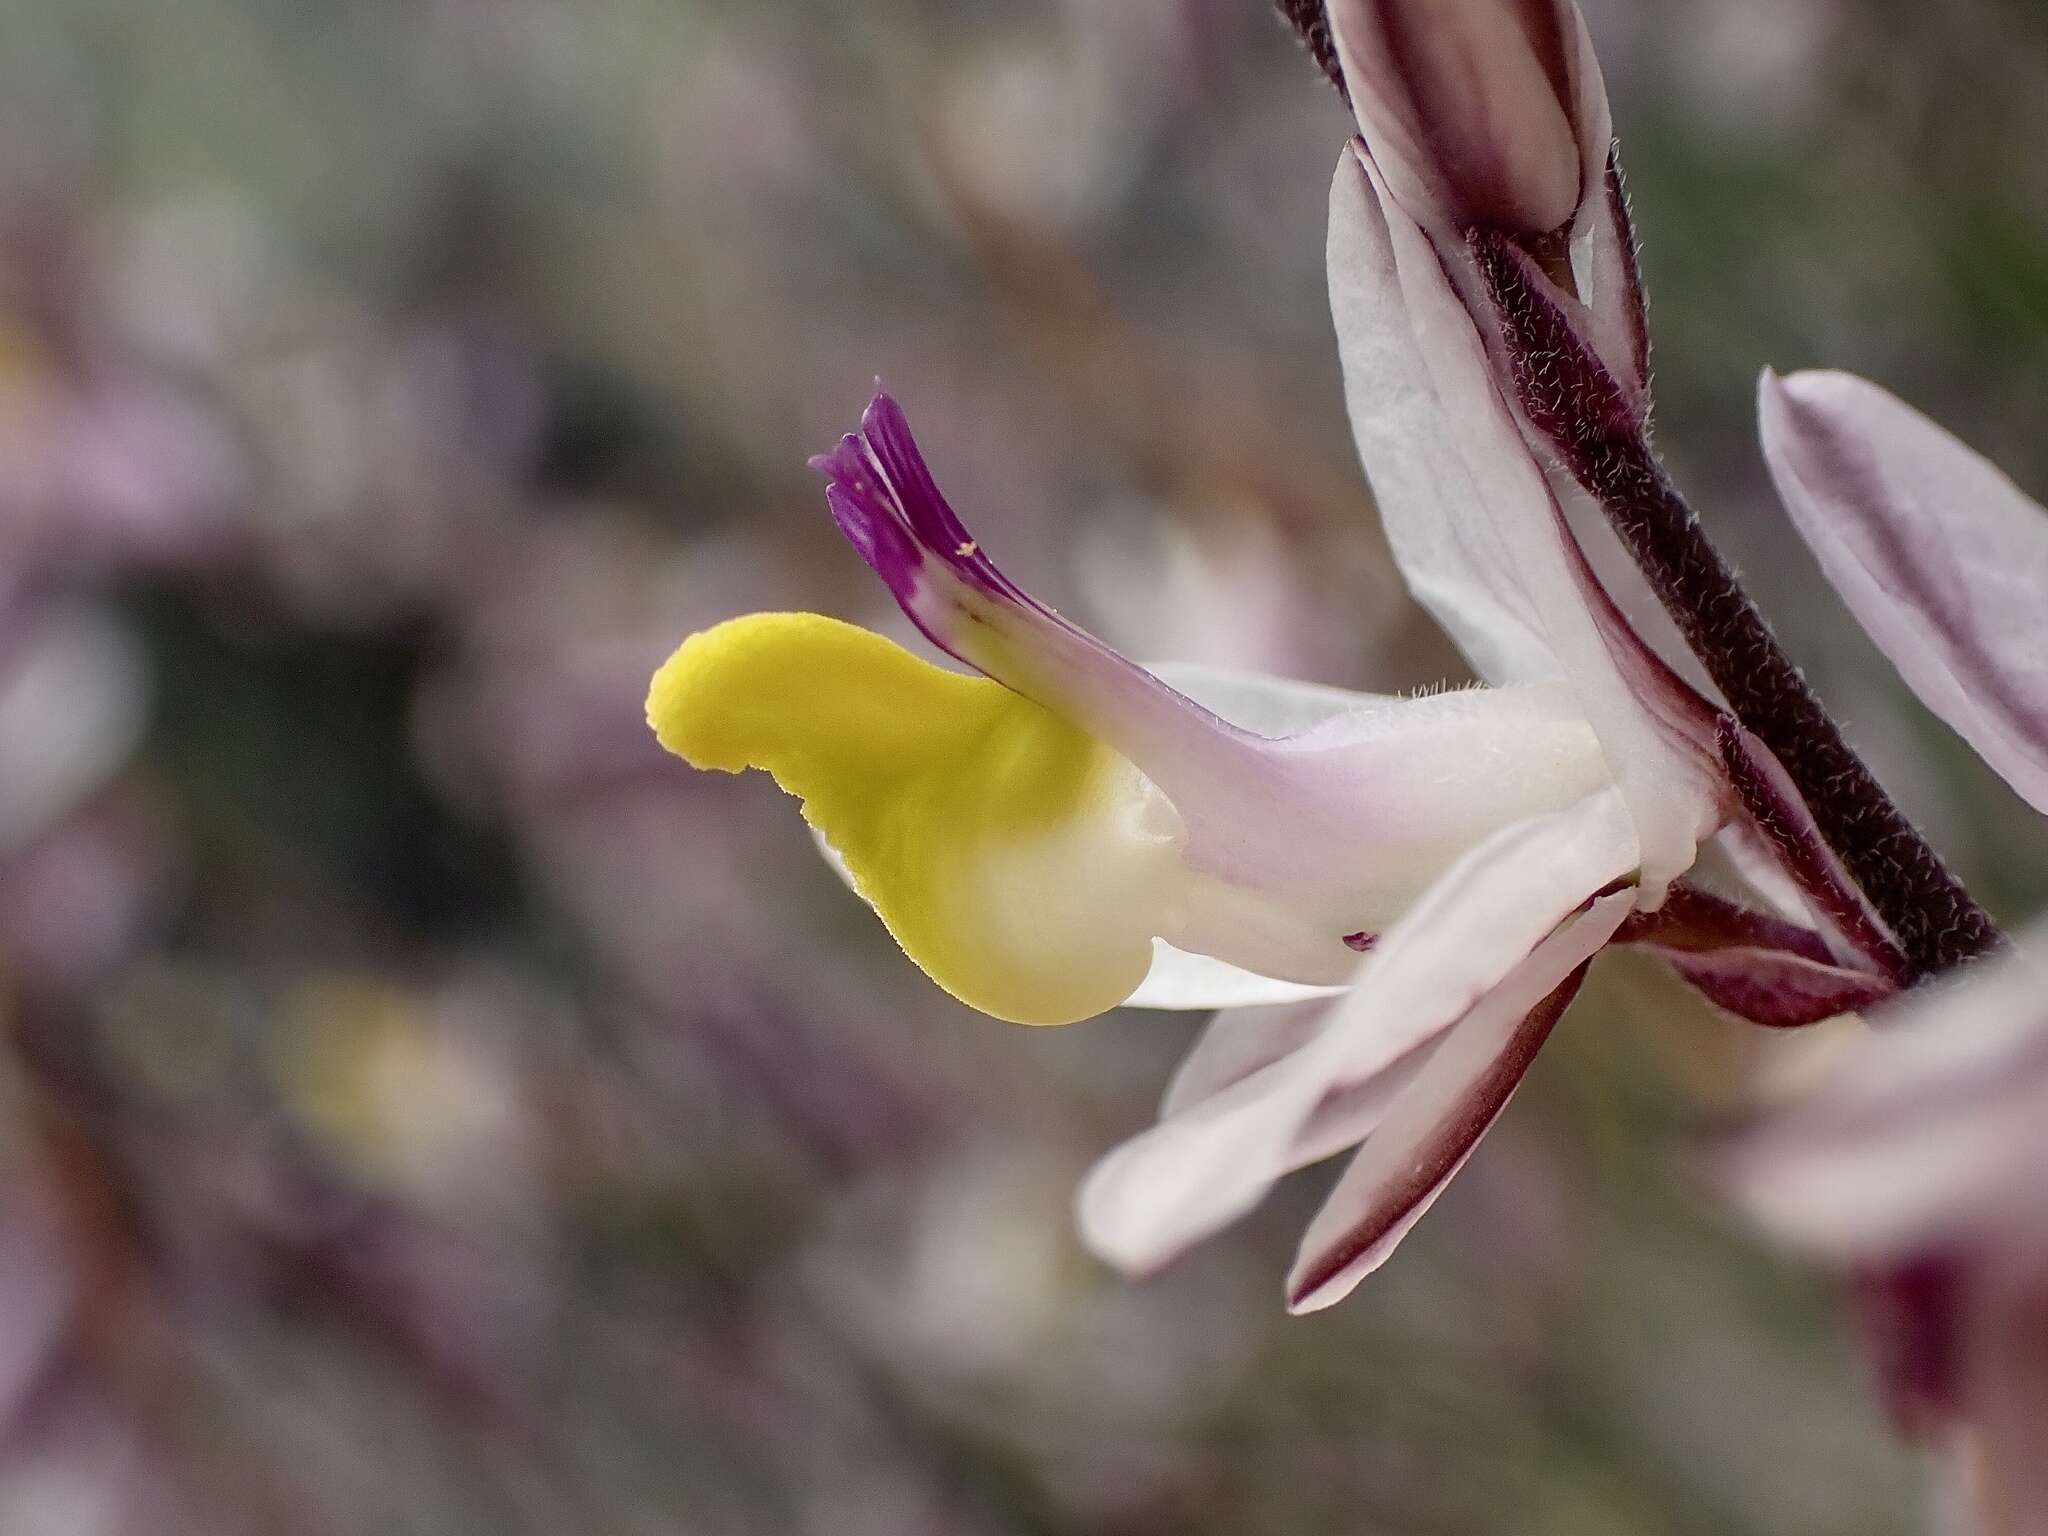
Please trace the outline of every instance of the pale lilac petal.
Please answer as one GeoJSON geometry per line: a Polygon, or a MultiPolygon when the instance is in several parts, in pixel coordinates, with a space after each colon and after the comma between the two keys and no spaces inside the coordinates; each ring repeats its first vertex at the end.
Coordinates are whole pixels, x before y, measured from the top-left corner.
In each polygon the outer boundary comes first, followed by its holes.
{"type": "Polygon", "coordinates": [[[1626,916],[1632,904],[1627,892],[1603,897],[1552,935],[1452,1029],[1384,1121],[1372,1131],[1306,1233],[1286,1288],[1290,1310],[1302,1314],[1335,1304],[1386,1261],[1459,1170],[1508,1102],[1549,1032],[1575,995],[1586,964],[1626,916]]]}
{"type": "Polygon", "coordinates": [[[1515,571],[1513,557],[1489,519],[1474,509],[1478,491],[1423,356],[1401,283],[1387,215],[1358,155],[1350,148],[1340,155],[1332,188],[1328,244],[1328,283],[1347,401],[1357,443],[1392,549],[1413,594],[1444,626],[1482,676],[1496,684],[1555,678],[1560,670],[1515,571]]]}
{"type": "Polygon", "coordinates": [[[1551,931],[1605,887],[1632,874],[1636,859],[1634,835],[1619,793],[1609,788],[1570,809],[1509,827],[1456,863],[1384,937],[1360,970],[1358,988],[1334,1007],[1331,1025],[1300,1050],[1200,1099],[1106,1157],[1080,1192],[1079,1213],[1084,1240],[1106,1260],[1129,1271],[1148,1272],[1249,1210],[1281,1175],[1332,1149],[1315,1121],[1320,1106],[1350,1094],[1438,1038],[1517,968],[1551,931]]]}
{"type": "Polygon", "coordinates": [[[2048,1238],[2048,1198],[2041,1191],[2040,1171],[2048,1161],[2048,930],[2046,926],[2017,941],[2010,951],[1918,989],[1881,1015],[1872,1031],[1842,1046],[1840,1059],[1812,1097],[1751,1132],[1726,1154],[1724,1172],[1733,1194],[1765,1227],[1797,1247],[1857,1264],[1907,1258],[1998,1226],[2005,1237],[2015,1236],[2013,1211],[2030,1211],[2048,1238]]]}
{"type": "Polygon", "coordinates": [[[1887,392],[1850,374],[1809,371],[1782,379],[1766,372],[1761,389],[1762,439],[1774,479],[1797,528],[1850,609],[1921,700],[1960,735],[2034,807],[2048,814],[2048,512],[1981,456],[1887,392]]]}
{"type": "Polygon", "coordinates": [[[1373,164],[1356,142],[1340,160],[1332,192],[1329,269],[1332,305],[1354,431],[1394,552],[1412,589],[1491,682],[1562,678],[1593,728],[1637,823],[1648,900],[1690,865],[1699,837],[1719,821],[1719,774],[1704,760],[1695,700],[1643,648],[1600,592],[1495,381],[1486,349],[1426,235],[1386,197],[1373,164]]]}

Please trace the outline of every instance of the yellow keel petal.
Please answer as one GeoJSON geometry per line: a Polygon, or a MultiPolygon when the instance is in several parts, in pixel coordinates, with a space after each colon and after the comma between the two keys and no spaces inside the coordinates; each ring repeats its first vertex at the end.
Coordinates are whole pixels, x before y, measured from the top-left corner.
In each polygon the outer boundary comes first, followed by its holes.
{"type": "Polygon", "coordinates": [[[1070,722],[990,680],[944,672],[876,634],[815,614],[769,613],[737,619],[690,637],[655,675],[647,716],[663,746],[700,769],[767,769],[844,861],[855,885],[908,955],[949,993],[983,1012],[1021,1023],[1066,1023],[1120,1004],[1145,976],[1163,913],[1154,895],[1171,888],[1178,871],[1179,826],[1168,805],[1125,759],[1070,722]]]}

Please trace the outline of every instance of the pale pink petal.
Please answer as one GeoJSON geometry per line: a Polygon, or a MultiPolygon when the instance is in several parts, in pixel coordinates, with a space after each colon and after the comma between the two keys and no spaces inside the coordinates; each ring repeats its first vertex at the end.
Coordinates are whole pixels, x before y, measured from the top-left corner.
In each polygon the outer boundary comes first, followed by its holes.
{"type": "Polygon", "coordinates": [[[1334,1010],[1328,1002],[1244,1008],[1221,1013],[1206,1026],[1174,1072],[1158,1110],[1162,1121],[1304,1048],[1333,1023],[1334,1010]]]}
{"type": "Polygon", "coordinates": [[[1634,835],[1618,793],[1609,788],[1571,809],[1508,827],[1456,863],[1383,938],[1361,968],[1357,989],[1335,1006],[1331,1025],[1301,1049],[1199,1100],[1106,1157],[1082,1187],[1079,1213],[1084,1240],[1105,1259],[1129,1271],[1148,1272],[1249,1210],[1283,1174],[1333,1149],[1317,1113],[1437,1039],[1517,967],[1574,909],[1635,869],[1634,835]]]}
{"type": "Polygon", "coordinates": [[[1356,143],[1340,160],[1332,192],[1329,257],[1331,298],[1354,432],[1393,550],[1412,589],[1491,682],[1561,678],[1590,722],[1638,826],[1646,894],[1651,901],[1692,862],[1698,838],[1719,821],[1719,777],[1704,761],[1684,689],[1641,646],[1600,592],[1495,380],[1484,345],[1428,237],[1387,198],[1372,162],[1356,143]]]}
{"type": "Polygon", "coordinates": [[[1766,372],[1761,389],[1762,439],[1774,479],[1796,525],[1844,601],[1917,695],[2037,809],[2048,812],[2048,513],[1989,462],[1885,391],[1848,373],[1808,372],[1782,379],[1766,372]]]}
{"type": "MultiPolygon", "coordinates": [[[[1240,1010],[1217,1015],[1173,1075],[1160,1109],[1162,1121],[1179,1114],[1298,1051],[1341,1022],[1337,1010],[1325,1003],[1240,1010]]],[[[1296,1166],[1304,1166],[1355,1145],[1378,1124],[1434,1054],[1434,1041],[1419,1046],[1359,1083],[1325,1095],[1296,1139],[1296,1166]]]]}
{"type": "Polygon", "coordinates": [[[1632,903],[1626,892],[1602,898],[1552,935],[1447,1034],[1412,1085],[1366,1140],[1306,1233],[1286,1288],[1290,1311],[1317,1311],[1340,1300],[1389,1257],[1454,1176],[1507,1103],[1550,1031],[1574,996],[1585,965],[1626,916],[1632,903]]]}

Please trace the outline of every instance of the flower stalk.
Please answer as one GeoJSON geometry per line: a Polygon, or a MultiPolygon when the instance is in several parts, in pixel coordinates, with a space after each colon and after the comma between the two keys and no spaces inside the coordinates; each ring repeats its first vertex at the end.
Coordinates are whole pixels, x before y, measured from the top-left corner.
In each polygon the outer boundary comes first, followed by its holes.
{"type": "Polygon", "coordinates": [[[1829,845],[1898,941],[1910,984],[1991,952],[2000,942],[1999,930],[1864,764],[1777,638],[1650,447],[1645,422],[1530,271],[1528,258],[1497,233],[1471,235],[1467,243],[1485,280],[1517,403],[1575,481],[1600,505],[1628,551],[1744,729],[1756,737],[1784,769],[1829,845]]]}
{"type": "MultiPolygon", "coordinates": [[[[1618,169],[1610,153],[1603,184],[1581,194],[1601,198],[1621,271],[1617,290],[1590,311],[1544,237],[1467,211],[1457,221],[1463,249],[1437,241],[1447,268],[1475,275],[1481,292],[1470,295],[1507,392],[1536,438],[1601,509],[1724,699],[1739,731],[1723,731],[1719,743],[1731,786],[1819,909],[1899,984],[1909,985],[1996,950],[2002,939],[1996,927],[1867,768],[1778,641],[1650,447],[1646,328],[1618,169]],[[1801,800],[1824,846],[1816,849],[1796,807],[1783,803],[1786,786],[1801,800]],[[1781,779],[1755,762],[1758,745],[1783,770],[1781,779]],[[1613,346],[1597,344],[1604,322],[1613,346]]],[[[1349,100],[1324,0],[1279,0],[1279,9],[1349,100]]]]}

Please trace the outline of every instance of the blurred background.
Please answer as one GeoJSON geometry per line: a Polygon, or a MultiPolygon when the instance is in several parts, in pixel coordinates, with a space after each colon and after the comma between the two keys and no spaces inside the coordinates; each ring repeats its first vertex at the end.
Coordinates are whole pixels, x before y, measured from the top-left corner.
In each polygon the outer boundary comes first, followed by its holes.
{"type": "MultiPolygon", "coordinates": [[[[954,501],[1015,576],[1136,655],[1242,664],[1392,691],[1465,674],[1393,577],[1344,427],[1321,269],[1323,202],[1345,118],[1263,0],[177,0],[0,0],[0,1531],[94,1533],[945,1533],[1889,1533],[1919,1524],[1917,1468],[1889,1439],[1831,1288],[1753,1249],[1700,1179],[1699,1137],[1737,1104],[1758,1046],[1631,956],[1611,957],[1476,1161],[1390,1268],[1334,1313],[1284,1318],[1279,1281],[1326,1175],[1311,1174],[1156,1282],[1128,1285],[1077,1249],[1068,1205],[1086,1164],[1145,1123],[1195,1020],[1129,1014],[1062,1031],[1020,1031],[968,1014],[930,987],[816,859],[794,809],[760,777],[696,776],[654,749],[640,718],[647,675],[687,631],[756,607],[810,607],[904,634],[885,593],[835,537],[804,459],[853,424],[876,374],[902,396],[954,501]]],[[[1755,371],[1834,362],[1889,383],[2048,491],[2048,19],[2035,0],[1601,0],[1587,5],[1614,92],[1653,296],[1662,447],[1858,739],[2003,917],[2048,907],[2048,836],[1915,706],[1845,619],[1767,497],[1750,426],[1755,371]]]]}

